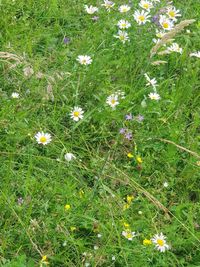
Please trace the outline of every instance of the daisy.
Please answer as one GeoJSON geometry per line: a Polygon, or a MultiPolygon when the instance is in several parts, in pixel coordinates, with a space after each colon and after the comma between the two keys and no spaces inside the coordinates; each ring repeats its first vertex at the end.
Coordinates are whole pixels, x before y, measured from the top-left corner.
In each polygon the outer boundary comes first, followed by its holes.
{"type": "Polygon", "coordinates": [[[114,94],[112,94],[108,97],[107,98],[106,102],[110,107],[111,105],[111,108],[115,109],[115,108],[119,103],[118,99],[118,95],[114,94]]]}
{"type": "Polygon", "coordinates": [[[121,5],[119,8],[120,13],[125,13],[129,11],[130,10],[130,6],[126,5],[121,5]]]}
{"type": "Polygon", "coordinates": [[[127,32],[119,30],[118,33],[119,34],[114,36],[114,37],[119,39],[123,44],[127,41],[129,41],[129,37],[127,32]]]}
{"type": "Polygon", "coordinates": [[[77,61],[82,65],[88,65],[92,63],[92,60],[90,56],[84,55],[80,55],[77,57],[77,61]]]}
{"type": "Polygon", "coordinates": [[[156,100],[157,101],[161,99],[159,98],[161,98],[159,94],[155,92],[154,92],[152,93],[151,93],[148,95],[151,100],[156,100]]]}
{"type": "Polygon", "coordinates": [[[120,29],[129,29],[127,28],[131,27],[131,25],[127,20],[123,20],[123,19],[119,21],[117,25],[120,29]]]}
{"type": "Polygon", "coordinates": [[[145,12],[143,9],[142,11],[136,10],[133,16],[134,16],[134,18],[139,25],[145,24],[145,23],[150,21],[148,18],[150,17],[148,12],[145,12]]]}
{"type": "Polygon", "coordinates": [[[93,14],[98,11],[98,8],[91,5],[89,6],[85,5],[85,9],[88,14],[93,14]]]}
{"type": "Polygon", "coordinates": [[[151,79],[150,78],[146,73],[144,75],[147,81],[146,87],[147,86],[152,86],[155,90],[158,85],[157,84],[157,82],[155,78],[151,79]]]}
{"type": "Polygon", "coordinates": [[[74,159],[76,159],[75,155],[71,153],[66,153],[64,156],[65,160],[69,162],[74,159]]]}
{"type": "Polygon", "coordinates": [[[131,230],[127,229],[126,231],[122,231],[122,235],[127,239],[131,241],[132,241],[132,239],[136,236],[135,232],[131,232],[131,230]]]}
{"type": "Polygon", "coordinates": [[[113,8],[115,4],[114,2],[108,0],[104,0],[104,4],[102,4],[103,7],[104,5],[108,12],[109,11],[110,13],[111,8],[113,8]]]}
{"type": "Polygon", "coordinates": [[[156,37],[160,39],[166,34],[164,31],[160,31],[156,29],[156,37]]]}
{"type": "Polygon", "coordinates": [[[200,51],[195,52],[191,53],[190,52],[190,57],[195,57],[200,58],[200,51]]]}
{"type": "Polygon", "coordinates": [[[172,21],[170,19],[163,15],[161,15],[159,21],[160,24],[164,30],[170,31],[173,27],[174,26],[172,21]]]}
{"type": "Polygon", "coordinates": [[[150,10],[153,6],[152,2],[144,0],[141,0],[139,4],[139,6],[148,11],[150,11],[150,10]]]}
{"type": "Polygon", "coordinates": [[[167,50],[171,52],[176,52],[182,54],[183,50],[180,46],[179,48],[179,44],[175,43],[173,43],[170,47],[169,46],[167,50]]]}
{"type": "Polygon", "coordinates": [[[14,91],[11,95],[11,97],[15,99],[19,98],[19,93],[15,92],[14,91]]]}
{"type": "Polygon", "coordinates": [[[74,107],[70,114],[71,118],[75,121],[77,122],[78,121],[81,119],[83,119],[83,115],[84,111],[83,112],[82,108],[78,107],[74,107]]]}
{"type": "Polygon", "coordinates": [[[176,8],[172,6],[171,6],[167,8],[167,14],[171,20],[175,21],[176,23],[177,19],[176,17],[181,17],[180,10],[176,10],[176,8]]]}
{"type": "Polygon", "coordinates": [[[51,136],[49,133],[39,132],[35,135],[36,140],[38,144],[46,145],[50,143],[52,141],[51,136]]]}
{"type": "Polygon", "coordinates": [[[169,245],[167,244],[165,239],[167,238],[161,233],[159,234],[154,235],[154,237],[150,240],[156,245],[156,249],[160,251],[160,252],[164,252],[169,249],[169,245]]]}

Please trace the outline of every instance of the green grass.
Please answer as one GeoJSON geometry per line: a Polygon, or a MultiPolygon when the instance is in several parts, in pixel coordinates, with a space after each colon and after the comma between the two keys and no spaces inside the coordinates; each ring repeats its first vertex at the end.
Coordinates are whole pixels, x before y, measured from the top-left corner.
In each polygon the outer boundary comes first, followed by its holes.
{"type": "Polygon", "coordinates": [[[50,0],[32,1],[17,0],[19,1],[0,1],[1,14],[0,51],[12,53],[21,57],[21,63],[10,69],[12,60],[0,57],[0,178],[0,266],[13,267],[23,267],[40,266],[42,255],[47,255],[49,266],[62,267],[84,266],[87,261],[91,266],[170,267],[200,266],[200,211],[199,207],[200,193],[198,157],[200,140],[199,129],[200,122],[199,111],[199,85],[200,69],[199,59],[189,57],[189,53],[200,50],[199,43],[200,26],[199,17],[200,3],[194,0],[182,1],[174,1],[174,5],[181,10],[182,16],[181,20],[195,18],[196,22],[188,27],[190,33],[184,31],[176,36],[176,41],[183,49],[183,55],[175,53],[150,59],[150,51],[153,46],[152,40],[155,36],[155,25],[151,23],[138,27],[132,16],[140,1],[132,1],[132,11],[124,15],[117,12],[117,7],[124,2],[116,1],[115,10],[109,13],[100,7],[98,22],[93,22],[90,15],[85,13],[83,4],[101,5],[101,1],[50,0]],[[162,100],[156,102],[146,99],[147,107],[141,107],[141,101],[153,90],[145,86],[146,82],[144,76],[146,72],[157,79],[159,85],[158,90],[162,100]],[[116,22],[122,18],[126,18],[133,24],[129,30],[130,42],[123,45],[113,37],[117,32],[116,22]],[[171,249],[163,253],[155,250],[154,245],[144,246],[143,241],[161,232],[166,236],[171,249]],[[124,91],[126,97],[114,111],[106,104],[106,98],[118,90],[124,91]],[[52,134],[52,142],[44,147],[39,146],[34,137],[39,130],[52,134]],[[85,110],[83,121],[76,123],[71,120],[69,114],[72,108],[77,105],[85,110]],[[132,230],[138,234],[132,241],[128,241],[121,234],[124,229],[123,221],[129,223],[132,230]],[[90,66],[80,66],[76,60],[77,56],[83,54],[91,55],[93,61],[90,66]],[[121,127],[127,127],[132,130],[134,136],[133,141],[125,141],[119,133],[121,127]],[[125,121],[124,116],[129,113],[136,115],[141,114],[145,117],[143,123],[125,121]],[[23,68],[29,65],[34,69],[34,73],[29,79],[23,75],[23,68]],[[67,151],[76,154],[76,161],[65,162],[64,155],[67,151]],[[48,99],[46,88],[48,84],[52,84],[54,100],[48,99]],[[128,209],[124,210],[127,195],[134,195],[134,199],[128,209]],[[155,60],[167,60],[165,65],[153,66],[149,63],[155,60]],[[135,157],[140,155],[143,161],[139,169],[135,157]],[[12,91],[21,94],[19,99],[11,99],[12,91]],[[177,147],[177,145],[197,153],[196,155],[177,147]],[[70,38],[70,43],[64,44],[63,40],[65,36],[70,38]],[[39,71],[45,76],[40,80],[36,76],[39,71]],[[65,204],[70,204],[72,209],[65,211],[65,204]],[[126,156],[129,152],[135,156],[132,160],[126,156]],[[170,140],[176,144],[165,143],[162,139],[170,140]],[[18,204],[18,198],[23,198],[23,204],[18,204]],[[170,185],[166,188],[162,186],[164,182],[170,185]],[[100,249],[94,250],[95,244],[100,249]],[[74,231],[70,227],[77,227],[74,231]],[[116,260],[112,261],[114,255],[116,260]]]}

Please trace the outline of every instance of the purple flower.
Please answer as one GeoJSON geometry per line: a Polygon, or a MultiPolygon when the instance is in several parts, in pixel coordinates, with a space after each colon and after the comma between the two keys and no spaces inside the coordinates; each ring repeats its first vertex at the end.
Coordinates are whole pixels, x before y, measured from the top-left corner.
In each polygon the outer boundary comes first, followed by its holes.
{"type": "Polygon", "coordinates": [[[126,130],[125,128],[121,128],[119,132],[121,134],[125,134],[126,130]]]}
{"type": "Polygon", "coordinates": [[[24,201],[22,197],[19,197],[17,201],[18,205],[22,206],[20,205],[22,205],[24,201]]]}
{"type": "Polygon", "coordinates": [[[138,122],[142,122],[144,120],[144,116],[143,116],[139,114],[136,118],[136,119],[138,122]]]}
{"type": "Polygon", "coordinates": [[[124,133],[126,134],[124,135],[126,139],[131,140],[132,138],[132,133],[130,132],[126,132],[128,133],[124,133]]]}
{"type": "Polygon", "coordinates": [[[152,22],[156,24],[156,25],[160,25],[159,21],[159,17],[160,18],[158,14],[152,17],[152,22]]]}
{"type": "Polygon", "coordinates": [[[64,44],[68,44],[70,42],[70,38],[66,37],[65,36],[63,40],[64,44]]]}
{"type": "Polygon", "coordinates": [[[95,16],[91,18],[93,19],[91,20],[95,21],[99,20],[99,17],[97,16],[95,16]]]}
{"type": "Polygon", "coordinates": [[[132,120],[133,118],[132,114],[130,113],[131,114],[127,114],[125,117],[126,120],[132,120]]]}

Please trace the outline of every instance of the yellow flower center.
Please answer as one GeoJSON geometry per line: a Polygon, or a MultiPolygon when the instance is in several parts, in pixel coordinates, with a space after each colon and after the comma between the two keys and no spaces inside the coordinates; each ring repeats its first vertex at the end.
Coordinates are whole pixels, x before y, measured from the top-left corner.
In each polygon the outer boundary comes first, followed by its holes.
{"type": "Polygon", "coordinates": [[[121,27],[122,25],[122,27],[126,27],[126,23],[122,23],[121,27]]]}
{"type": "MultiPolygon", "coordinates": [[[[114,100],[113,98],[111,101],[112,104],[115,104],[116,102],[115,98],[114,100]]],[[[125,38],[120,38],[122,40],[125,38]]]]}
{"type": "Polygon", "coordinates": [[[169,29],[169,23],[167,22],[163,22],[163,28],[167,29],[168,27],[169,29]]]}
{"type": "Polygon", "coordinates": [[[41,138],[40,136],[40,141],[41,143],[45,143],[47,140],[48,139],[44,136],[42,136],[41,138]]]}
{"type": "Polygon", "coordinates": [[[175,13],[172,9],[170,12],[169,10],[169,14],[171,17],[175,17],[175,13]]]}
{"type": "Polygon", "coordinates": [[[133,237],[132,234],[133,233],[126,233],[126,238],[128,239],[133,237]]]}
{"type": "Polygon", "coordinates": [[[149,5],[150,4],[147,3],[143,4],[143,7],[146,9],[150,8],[149,7],[149,5]]]}
{"type": "Polygon", "coordinates": [[[140,15],[139,18],[139,20],[143,22],[145,19],[146,18],[142,15],[140,15]]]}
{"type": "Polygon", "coordinates": [[[160,246],[164,246],[164,241],[162,239],[158,239],[157,242],[158,245],[160,246]]]}
{"type": "Polygon", "coordinates": [[[73,115],[75,116],[73,117],[79,117],[80,113],[79,111],[74,111],[73,115]]]}
{"type": "Polygon", "coordinates": [[[82,62],[84,65],[86,63],[86,59],[83,59],[82,62]]]}

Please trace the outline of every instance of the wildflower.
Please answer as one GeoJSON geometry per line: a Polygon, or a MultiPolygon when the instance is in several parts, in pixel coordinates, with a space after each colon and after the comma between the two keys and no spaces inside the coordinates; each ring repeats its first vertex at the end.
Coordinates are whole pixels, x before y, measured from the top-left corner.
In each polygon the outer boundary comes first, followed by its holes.
{"type": "Polygon", "coordinates": [[[127,195],[126,200],[127,198],[127,203],[130,204],[132,204],[130,203],[134,200],[134,196],[132,195],[127,195]]]}
{"type": "Polygon", "coordinates": [[[49,263],[47,259],[47,256],[45,255],[43,256],[42,257],[42,258],[40,262],[40,266],[46,265],[50,264],[49,263]]]}
{"type": "Polygon", "coordinates": [[[68,162],[74,159],[75,159],[77,158],[73,155],[75,154],[70,153],[66,153],[64,156],[65,160],[69,161],[68,162]]]}
{"type": "Polygon", "coordinates": [[[161,15],[159,21],[160,24],[164,30],[170,31],[173,27],[174,26],[172,21],[170,19],[163,15],[161,15]]]}
{"type": "Polygon", "coordinates": [[[116,94],[112,94],[108,97],[107,98],[106,102],[110,107],[111,105],[111,108],[115,109],[115,108],[119,103],[118,99],[118,95],[116,94]]]}
{"type": "Polygon", "coordinates": [[[152,86],[154,89],[155,90],[158,85],[157,86],[157,82],[155,78],[151,79],[150,78],[146,73],[144,75],[147,81],[146,87],[147,86],[152,86]]]}
{"type": "Polygon", "coordinates": [[[89,267],[90,265],[90,263],[86,262],[85,265],[85,267],[89,267]]]}
{"type": "Polygon", "coordinates": [[[126,120],[132,120],[133,118],[132,114],[130,113],[131,114],[127,114],[125,117],[126,120]]]}
{"type": "Polygon", "coordinates": [[[89,6],[85,5],[85,9],[88,14],[93,14],[98,11],[98,8],[91,5],[89,6]]]}
{"type": "Polygon", "coordinates": [[[38,144],[46,145],[50,143],[52,139],[51,140],[51,135],[49,133],[39,132],[35,135],[36,140],[38,144]]]}
{"type": "Polygon", "coordinates": [[[77,57],[77,61],[82,65],[88,65],[92,63],[92,60],[90,56],[86,55],[80,55],[77,57]]]}
{"type": "Polygon", "coordinates": [[[180,46],[179,48],[179,44],[175,43],[173,43],[170,47],[169,46],[167,50],[171,52],[176,52],[182,54],[183,50],[180,46]]]}
{"type": "Polygon", "coordinates": [[[200,58],[200,51],[195,52],[191,53],[190,52],[190,57],[195,57],[200,58]]]}
{"type": "Polygon", "coordinates": [[[136,159],[137,163],[140,164],[142,163],[142,161],[141,157],[137,156],[136,159]]]}
{"type": "Polygon", "coordinates": [[[119,131],[120,134],[124,134],[126,131],[126,129],[125,128],[121,128],[119,131]]]}
{"type": "Polygon", "coordinates": [[[119,8],[120,13],[125,13],[129,11],[130,10],[130,6],[126,5],[121,5],[119,8]]]}
{"type": "Polygon", "coordinates": [[[130,204],[126,203],[123,205],[123,211],[124,211],[130,208],[130,204]]]}
{"type": "Polygon", "coordinates": [[[176,8],[172,6],[171,6],[167,8],[167,14],[171,20],[175,21],[176,23],[177,19],[176,17],[181,17],[180,10],[176,10],[176,8]]]}
{"type": "Polygon", "coordinates": [[[129,158],[133,158],[134,157],[132,153],[128,153],[127,155],[129,158]]]}
{"type": "Polygon", "coordinates": [[[82,108],[75,106],[77,107],[74,107],[70,114],[71,118],[75,121],[77,122],[78,121],[81,119],[83,119],[83,115],[84,111],[83,112],[82,108]]]}
{"type": "Polygon", "coordinates": [[[166,34],[164,31],[158,31],[156,28],[156,37],[160,39],[166,34]]]}
{"type": "Polygon", "coordinates": [[[115,4],[114,2],[108,0],[104,0],[104,4],[101,5],[106,7],[104,8],[106,8],[109,13],[112,7],[113,8],[115,4]]]}
{"type": "Polygon", "coordinates": [[[99,19],[99,17],[97,16],[95,16],[93,17],[92,18],[93,21],[98,21],[99,19]]]}
{"type": "Polygon", "coordinates": [[[79,197],[82,198],[83,198],[84,194],[85,194],[83,190],[81,188],[79,191],[79,197]]]}
{"type": "Polygon", "coordinates": [[[145,23],[150,21],[149,18],[150,17],[148,12],[145,12],[143,9],[142,11],[136,10],[133,16],[134,16],[134,18],[139,25],[145,24],[145,23]]]}
{"type": "Polygon", "coordinates": [[[111,259],[113,260],[111,261],[113,261],[117,260],[116,259],[115,255],[114,257],[113,255],[111,259]]]}
{"type": "Polygon", "coordinates": [[[138,214],[141,215],[144,213],[142,211],[138,211],[138,214]]]}
{"type": "Polygon", "coordinates": [[[150,10],[153,6],[152,2],[144,0],[141,0],[139,4],[139,6],[148,11],[150,11],[150,10]]]}
{"type": "Polygon", "coordinates": [[[70,38],[68,37],[64,37],[63,41],[64,43],[65,44],[71,43],[70,42],[70,38]]]}
{"type": "Polygon", "coordinates": [[[163,185],[165,188],[168,187],[168,183],[166,182],[164,182],[163,185]]]}
{"type": "Polygon", "coordinates": [[[151,93],[148,95],[151,100],[156,100],[156,101],[160,100],[161,97],[160,96],[158,93],[154,92],[155,93],[151,93]]]}
{"type": "Polygon", "coordinates": [[[126,134],[124,135],[126,139],[131,140],[132,138],[132,133],[130,132],[126,132],[128,133],[124,133],[126,134]]]}
{"type": "Polygon", "coordinates": [[[152,244],[152,241],[148,239],[144,239],[143,241],[143,245],[147,246],[152,244]]]}
{"type": "Polygon", "coordinates": [[[167,238],[161,233],[159,234],[154,235],[154,236],[151,240],[155,245],[157,250],[161,251],[159,252],[164,252],[169,249],[169,245],[167,244],[165,239],[167,238]]]}
{"type": "Polygon", "coordinates": [[[20,206],[24,203],[24,199],[21,197],[19,197],[17,201],[18,205],[20,206]]]}
{"type": "Polygon", "coordinates": [[[100,238],[103,236],[101,234],[97,234],[97,237],[100,238]]]}
{"type": "Polygon", "coordinates": [[[127,41],[129,41],[129,37],[127,32],[119,30],[118,33],[118,35],[114,35],[114,37],[119,39],[123,44],[127,41]]]}
{"type": "Polygon", "coordinates": [[[19,98],[19,93],[15,92],[14,91],[11,95],[12,98],[15,99],[19,98]]]}
{"type": "Polygon", "coordinates": [[[99,248],[96,244],[94,247],[94,250],[98,250],[99,248]]]}
{"type": "Polygon", "coordinates": [[[134,118],[140,123],[144,120],[144,116],[143,116],[139,114],[139,115],[134,118]]]}
{"type": "Polygon", "coordinates": [[[66,212],[67,211],[71,209],[71,205],[70,204],[66,204],[65,207],[66,212]]]}
{"type": "Polygon", "coordinates": [[[129,29],[127,28],[131,27],[131,25],[127,20],[123,20],[123,19],[119,21],[117,25],[120,29],[129,29]]]}
{"type": "Polygon", "coordinates": [[[127,239],[130,241],[132,241],[132,239],[136,236],[135,232],[131,232],[131,230],[129,229],[125,230],[127,231],[122,231],[122,235],[127,239]]]}
{"type": "Polygon", "coordinates": [[[127,223],[125,222],[123,223],[124,227],[129,229],[130,227],[131,226],[127,223]]]}

